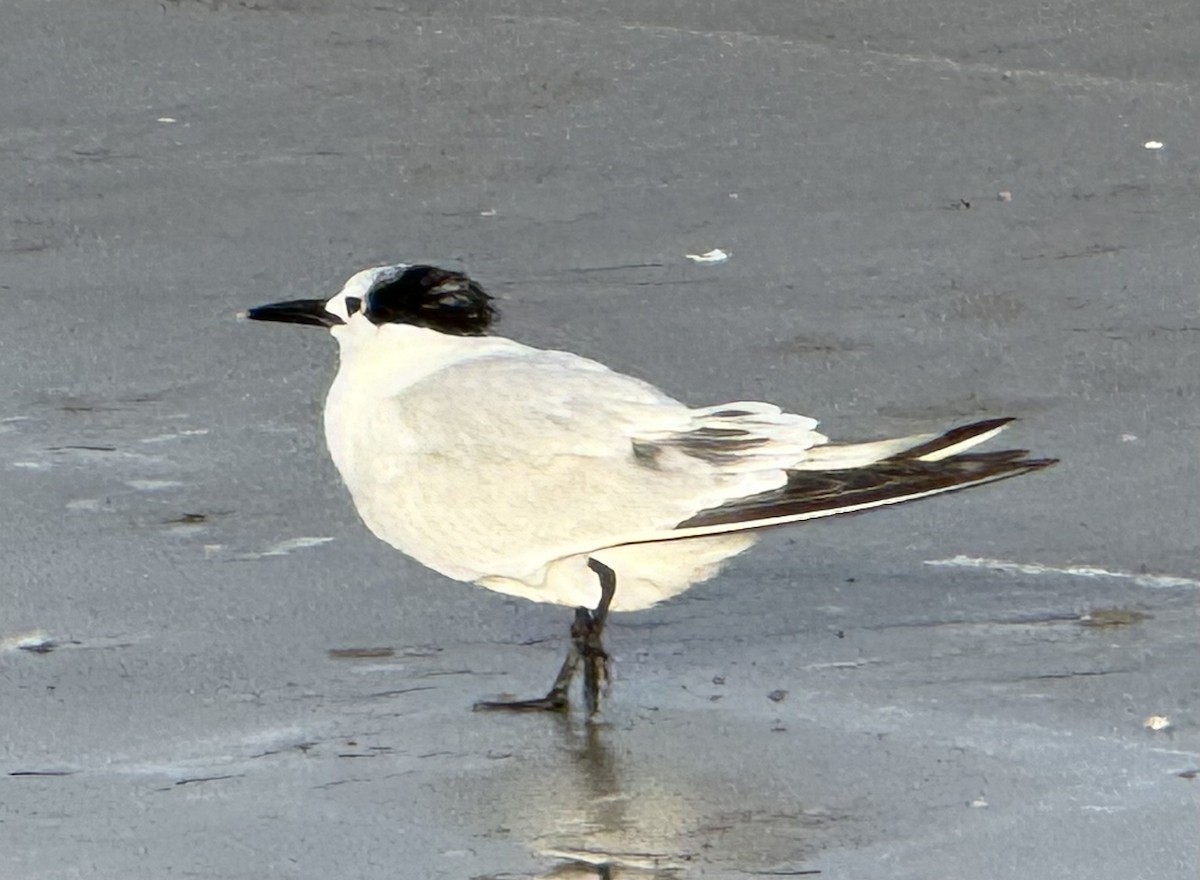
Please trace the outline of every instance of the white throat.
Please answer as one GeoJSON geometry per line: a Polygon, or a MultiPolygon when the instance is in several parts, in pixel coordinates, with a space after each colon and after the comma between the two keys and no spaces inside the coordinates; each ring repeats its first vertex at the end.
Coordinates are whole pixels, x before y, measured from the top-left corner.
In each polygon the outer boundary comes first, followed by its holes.
{"type": "Polygon", "coordinates": [[[367,425],[381,409],[380,401],[403,394],[404,390],[453,365],[498,353],[529,349],[519,343],[499,337],[458,336],[408,324],[374,324],[361,315],[353,315],[346,324],[333,327],[331,331],[340,348],[339,368],[327,396],[324,417],[326,440],[332,457],[347,483],[351,483],[356,461],[362,457],[354,447],[354,440],[373,435],[367,425]]]}

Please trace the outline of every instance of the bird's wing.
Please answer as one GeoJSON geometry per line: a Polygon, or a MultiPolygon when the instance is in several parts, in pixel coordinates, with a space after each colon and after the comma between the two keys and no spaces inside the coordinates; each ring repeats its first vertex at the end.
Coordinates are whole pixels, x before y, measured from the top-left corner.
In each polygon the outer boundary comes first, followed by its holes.
{"type": "MultiPolygon", "coordinates": [[[[671,532],[632,536],[628,542],[659,541],[766,528],[813,519],[853,513],[989,483],[1048,467],[1058,460],[1027,458],[1028,450],[1006,450],[988,453],[965,452],[1000,432],[1013,419],[995,419],[964,425],[925,440],[929,435],[857,445],[864,448],[885,449],[898,442],[910,445],[884,458],[850,467],[818,469],[810,466],[787,470],[786,483],[778,488],[732,500],[716,507],[704,509],[678,524],[671,532]]],[[[820,447],[813,458],[821,460],[820,447]]]]}
{"type": "MultiPolygon", "coordinates": [[[[815,430],[817,421],[762,402],[744,401],[692,409],[649,384],[572,353],[521,349],[454,365],[405,393],[406,405],[430,396],[454,404],[441,407],[441,423],[462,435],[468,421],[475,424],[470,445],[493,460],[505,459],[542,467],[556,458],[593,459],[592,466],[606,469],[615,491],[641,489],[641,482],[673,482],[675,489],[661,500],[676,496],[688,507],[694,501],[730,500],[785,485],[784,471],[803,466],[810,456],[827,449],[827,438],[815,430]]],[[[444,431],[424,432],[430,451],[445,451],[444,431]]],[[[923,435],[905,446],[928,439],[923,435]]]]}
{"type": "Polygon", "coordinates": [[[466,581],[495,574],[524,580],[553,559],[623,543],[627,536],[646,530],[667,531],[699,511],[784,486],[787,477],[777,463],[745,468],[738,454],[758,453],[768,445],[760,433],[749,434],[756,449],[738,449],[742,444],[713,432],[744,429],[717,427],[740,417],[700,415],[650,385],[573,354],[517,349],[455,363],[377,401],[369,410],[344,475],[362,517],[377,535],[430,567],[466,581]],[[734,456],[726,465],[716,459],[734,456]]]}
{"type": "Polygon", "coordinates": [[[711,407],[676,411],[669,423],[632,425],[631,443],[635,455],[645,467],[686,467],[688,459],[698,462],[704,469],[730,475],[783,469],[795,467],[808,458],[812,449],[828,442],[826,437],[814,430],[818,423],[811,418],[783,412],[779,407],[761,402],[740,401],[711,407]]]}
{"type": "Polygon", "coordinates": [[[379,409],[383,421],[371,428],[372,497],[355,494],[359,509],[378,534],[430,566],[465,580],[492,574],[523,578],[552,560],[617,546],[753,529],[891,504],[981,483],[1044,466],[1012,452],[978,457],[961,453],[1002,429],[1004,420],[977,423],[939,435],[928,434],[864,444],[834,445],[815,430],[815,422],[764,403],[741,402],[693,410],[648,384],[572,354],[513,347],[512,351],[457,363],[413,385],[379,409]],[[403,447],[377,443],[388,436],[404,436],[403,447]]]}

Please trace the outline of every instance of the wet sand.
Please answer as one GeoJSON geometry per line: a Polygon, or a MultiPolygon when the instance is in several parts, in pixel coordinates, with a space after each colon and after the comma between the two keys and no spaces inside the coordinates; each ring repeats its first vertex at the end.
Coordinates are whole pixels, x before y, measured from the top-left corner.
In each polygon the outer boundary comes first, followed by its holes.
{"type": "Polygon", "coordinates": [[[111,2],[11,0],[0,35],[0,197],[3,319],[0,323],[0,519],[6,535],[0,608],[0,876],[7,878],[427,878],[819,876],[825,878],[1192,878],[1197,868],[1198,559],[1196,145],[1196,26],[1179,0],[1136,10],[1100,3],[1088,24],[1025,2],[986,14],[943,0],[905,5],[734,3],[686,10],[668,3],[111,2]],[[696,405],[762,398],[818,418],[832,435],[858,437],[931,430],[976,417],[1020,416],[1005,440],[1063,460],[1049,472],[926,503],[772,534],[717,578],[652,611],[613,618],[616,680],[601,721],[471,713],[476,698],[544,689],[563,651],[570,614],[449,582],[379,544],[358,521],[324,451],[318,423],[335,351],[321,333],[235,321],[248,305],[327,293],[358,267],[402,260],[465,267],[502,301],[505,335],[596,357],[696,405]],[[719,247],[725,262],[690,260],[719,247]]]}

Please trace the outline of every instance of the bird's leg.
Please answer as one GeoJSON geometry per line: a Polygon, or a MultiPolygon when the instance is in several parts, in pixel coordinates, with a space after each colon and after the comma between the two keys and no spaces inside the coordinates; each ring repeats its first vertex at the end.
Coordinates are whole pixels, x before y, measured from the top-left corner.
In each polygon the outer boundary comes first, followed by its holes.
{"type": "MultiPolygon", "coordinates": [[[[580,656],[578,649],[573,641],[551,688],[545,697],[522,700],[479,701],[474,704],[474,711],[498,710],[519,711],[543,711],[564,712],[569,709],[569,698],[568,691],[578,665],[580,656]]],[[[577,609],[577,620],[579,611],[587,613],[585,609],[577,609]]]]}
{"type": "Polygon", "coordinates": [[[594,612],[582,607],[577,608],[571,630],[572,641],[566,657],[550,690],[544,697],[524,700],[504,701],[480,701],[475,704],[474,710],[545,711],[565,712],[569,707],[569,688],[581,660],[584,666],[584,695],[589,717],[598,712],[600,691],[609,678],[609,658],[602,645],[602,635],[616,587],[616,577],[611,568],[593,559],[588,559],[588,566],[600,578],[601,598],[594,612]]]}
{"type": "Polygon", "coordinates": [[[572,631],[575,647],[584,664],[584,695],[589,717],[598,712],[601,688],[610,680],[609,656],[603,647],[602,638],[610,606],[615,594],[616,576],[612,569],[593,558],[589,558],[588,566],[599,578],[601,589],[601,598],[594,612],[578,609],[572,631]]]}

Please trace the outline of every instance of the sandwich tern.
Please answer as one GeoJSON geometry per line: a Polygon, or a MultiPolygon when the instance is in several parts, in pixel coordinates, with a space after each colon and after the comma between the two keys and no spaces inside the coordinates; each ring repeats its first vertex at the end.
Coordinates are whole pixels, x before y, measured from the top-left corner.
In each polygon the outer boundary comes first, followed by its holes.
{"type": "Polygon", "coordinates": [[[478,703],[477,708],[566,710],[570,683],[582,664],[587,713],[594,715],[609,674],[602,636],[609,612],[645,609],[715,575],[725,561],[750,547],[764,528],[881,507],[1005,479],[1052,465],[1055,459],[1027,458],[1027,450],[969,452],[1001,431],[1011,419],[994,418],[935,433],[858,443],[835,443],[816,431],[817,421],[763,402],[741,401],[692,409],[650,384],[573,353],[535,348],[488,333],[498,316],[491,296],[465,274],[427,265],[397,264],[358,271],[333,297],[280,302],[249,309],[246,318],[326,327],[339,344],[340,365],[325,402],[324,426],[328,449],[364,523],[381,540],[447,577],[523,598],[576,608],[569,651],[549,693],[538,699],[478,703]]]}

